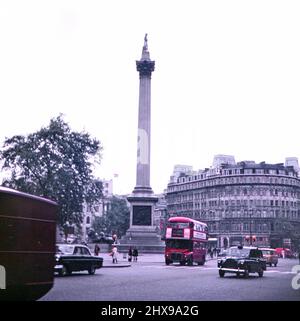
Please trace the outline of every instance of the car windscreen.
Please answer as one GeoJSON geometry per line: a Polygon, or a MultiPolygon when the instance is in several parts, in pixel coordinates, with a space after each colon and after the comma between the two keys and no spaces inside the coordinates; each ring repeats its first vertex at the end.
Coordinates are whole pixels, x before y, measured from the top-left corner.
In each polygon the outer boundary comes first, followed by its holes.
{"type": "Polygon", "coordinates": [[[271,255],[274,253],[272,251],[268,250],[262,250],[263,255],[271,255]]]}
{"type": "Polygon", "coordinates": [[[228,251],[227,256],[240,257],[248,257],[249,255],[250,250],[248,249],[231,248],[228,251]]]}
{"type": "Polygon", "coordinates": [[[170,248],[181,249],[186,249],[191,251],[193,247],[193,242],[190,240],[185,240],[176,239],[172,240],[167,240],[166,243],[166,247],[170,248]]]}
{"type": "Polygon", "coordinates": [[[261,250],[256,250],[252,249],[250,252],[250,257],[255,258],[261,258],[263,255],[261,250]]]}
{"type": "Polygon", "coordinates": [[[56,248],[56,253],[67,254],[73,254],[74,248],[74,246],[69,245],[65,244],[67,245],[57,245],[56,248]]]}

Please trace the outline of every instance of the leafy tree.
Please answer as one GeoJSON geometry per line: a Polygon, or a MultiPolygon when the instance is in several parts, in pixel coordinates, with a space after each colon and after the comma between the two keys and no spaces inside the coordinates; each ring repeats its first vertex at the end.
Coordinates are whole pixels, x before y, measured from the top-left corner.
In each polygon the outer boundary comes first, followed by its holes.
{"type": "Polygon", "coordinates": [[[35,195],[42,196],[53,200],[57,202],[59,206],[59,211],[58,222],[60,226],[65,226],[66,222],[79,226],[82,221],[82,205],[85,200],[90,203],[95,202],[102,194],[102,185],[100,181],[95,180],[92,174],[92,164],[100,162],[102,147],[99,141],[91,138],[89,134],[85,132],[78,132],[72,131],[67,123],[63,121],[61,114],[56,118],[51,119],[49,126],[27,136],[16,135],[10,138],[6,138],[3,147],[0,151],[0,157],[4,162],[2,169],[9,170],[10,176],[2,185],[35,195]]]}
{"type": "Polygon", "coordinates": [[[130,212],[129,208],[125,199],[114,196],[110,199],[109,206],[107,212],[104,216],[100,217],[96,217],[92,225],[94,231],[99,234],[103,232],[110,235],[116,234],[119,238],[120,237],[125,234],[129,226],[130,212]]]}

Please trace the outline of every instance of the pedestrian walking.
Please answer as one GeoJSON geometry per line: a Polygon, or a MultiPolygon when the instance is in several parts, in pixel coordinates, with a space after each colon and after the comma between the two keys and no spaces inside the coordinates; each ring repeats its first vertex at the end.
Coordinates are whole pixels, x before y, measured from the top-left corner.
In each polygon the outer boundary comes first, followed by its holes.
{"type": "Polygon", "coordinates": [[[136,263],[137,262],[138,252],[137,248],[135,246],[132,253],[133,257],[133,259],[136,263]]]}
{"type": "Polygon", "coordinates": [[[300,248],[299,251],[299,255],[298,253],[299,262],[299,266],[300,264],[300,248]]]}
{"type": "Polygon", "coordinates": [[[130,245],[128,252],[128,261],[131,262],[132,260],[133,252],[131,247],[130,245]]]}
{"type": "Polygon", "coordinates": [[[97,256],[99,255],[100,251],[100,246],[97,244],[95,244],[94,251],[94,255],[97,256]]]}
{"type": "Polygon", "coordinates": [[[216,246],[213,250],[213,255],[214,257],[217,256],[217,250],[216,246]]]}
{"type": "Polygon", "coordinates": [[[117,257],[118,251],[117,253],[117,248],[115,245],[112,249],[112,263],[118,263],[117,257]]]}

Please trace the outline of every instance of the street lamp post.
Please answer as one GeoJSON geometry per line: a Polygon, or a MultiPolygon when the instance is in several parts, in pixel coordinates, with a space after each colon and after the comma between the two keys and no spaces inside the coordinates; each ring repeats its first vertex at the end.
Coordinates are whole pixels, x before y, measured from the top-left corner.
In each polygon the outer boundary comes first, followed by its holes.
{"type": "Polygon", "coordinates": [[[250,244],[252,247],[252,217],[253,209],[251,208],[249,212],[250,220],[250,244]]]}
{"type": "Polygon", "coordinates": [[[254,187],[252,184],[251,189],[251,193],[249,190],[248,201],[248,208],[250,223],[249,229],[250,235],[250,243],[251,247],[253,243],[252,226],[252,221],[253,213],[256,207],[255,204],[252,203],[254,202],[253,198],[250,197],[254,195],[254,187]],[[254,209],[253,207],[254,205],[254,209]]]}

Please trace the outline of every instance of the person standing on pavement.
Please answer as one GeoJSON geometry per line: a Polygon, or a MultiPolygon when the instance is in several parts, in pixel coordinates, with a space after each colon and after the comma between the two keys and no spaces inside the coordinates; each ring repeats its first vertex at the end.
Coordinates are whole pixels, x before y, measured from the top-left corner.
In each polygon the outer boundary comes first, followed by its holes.
{"type": "Polygon", "coordinates": [[[133,259],[136,263],[137,262],[138,252],[137,248],[135,247],[134,247],[133,251],[132,255],[133,253],[133,259]]]}
{"type": "Polygon", "coordinates": [[[128,261],[131,262],[132,260],[133,252],[131,247],[130,245],[128,252],[128,261]]]}
{"type": "Polygon", "coordinates": [[[100,248],[98,244],[95,244],[94,251],[94,255],[97,256],[98,256],[100,252],[100,248]]]}
{"type": "Polygon", "coordinates": [[[117,261],[117,257],[118,251],[117,253],[117,248],[115,245],[112,249],[112,263],[118,263],[117,261]]]}
{"type": "Polygon", "coordinates": [[[214,257],[217,256],[217,248],[215,246],[213,250],[213,255],[214,257]]]}

